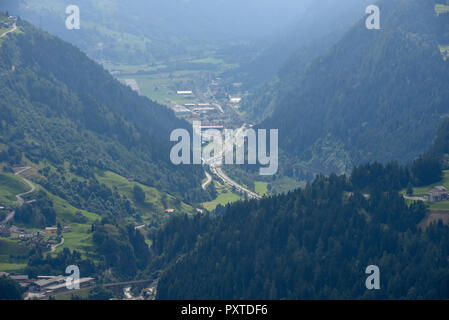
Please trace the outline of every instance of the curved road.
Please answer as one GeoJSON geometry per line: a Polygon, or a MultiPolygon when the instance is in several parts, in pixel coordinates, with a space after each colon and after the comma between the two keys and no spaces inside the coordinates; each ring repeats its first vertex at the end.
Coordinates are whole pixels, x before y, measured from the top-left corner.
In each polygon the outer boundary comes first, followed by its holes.
{"type": "MultiPolygon", "coordinates": [[[[21,177],[24,182],[31,188],[30,191],[20,194],[16,195],[17,201],[19,205],[19,207],[23,205],[24,203],[24,201],[22,197],[32,193],[35,191],[36,187],[27,179],[23,177],[21,177]]],[[[15,175],[19,176],[22,173],[32,168],[30,167],[26,167],[24,168],[20,168],[22,169],[15,173],[15,175]]]]}
{"type": "Polygon", "coordinates": [[[14,22],[13,27],[11,30],[4,32],[1,36],[0,34],[0,39],[7,35],[8,34],[13,32],[16,31],[17,28],[16,23],[17,22],[14,22]]]}
{"type": "MultiPolygon", "coordinates": [[[[22,173],[32,168],[30,167],[26,167],[22,168],[18,168],[19,170],[14,175],[18,176],[31,188],[30,191],[20,194],[16,195],[17,201],[20,208],[25,202],[23,198],[22,197],[32,193],[36,190],[36,188],[29,180],[25,178],[20,176],[22,173]]],[[[15,211],[11,211],[13,212],[8,213],[6,218],[5,219],[1,224],[5,224],[13,218],[15,214],[15,211]]]]}
{"type": "Polygon", "coordinates": [[[64,244],[64,238],[62,238],[60,243],[55,245],[52,245],[51,248],[50,252],[52,253],[55,252],[58,247],[64,244]]]}
{"type": "Polygon", "coordinates": [[[225,184],[231,187],[233,187],[238,191],[244,193],[248,195],[248,198],[255,199],[262,199],[262,197],[256,193],[242,186],[236,182],[234,181],[225,174],[219,166],[215,166],[211,163],[210,167],[213,173],[217,175],[225,184]]]}
{"type": "MultiPolygon", "coordinates": [[[[222,180],[224,184],[235,188],[239,192],[247,194],[248,198],[252,199],[256,199],[258,200],[263,198],[256,193],[244,187],[233,180],[226,175],[221,168],[222,164],[222,157],[226,150],[222,150],[220,154],[209,159],[202,159],[203,162],[210,167],[211,171],[222,180]]],[[[237,143],[234,138],[239,136],[243,132],[247,126],[246,124],[243,124],[235,133],[233,141],[237,143]]],[[[234,144],[225,147],[233,148],[234,144]]]]}
{"type": "Polygon", "coordinates": [[[212,177],[206,170],[205,172],[207,179],[203,184],[202,187],[203,190],[206,190],[207,186],[211,183],[212,179],[212,177]]]}

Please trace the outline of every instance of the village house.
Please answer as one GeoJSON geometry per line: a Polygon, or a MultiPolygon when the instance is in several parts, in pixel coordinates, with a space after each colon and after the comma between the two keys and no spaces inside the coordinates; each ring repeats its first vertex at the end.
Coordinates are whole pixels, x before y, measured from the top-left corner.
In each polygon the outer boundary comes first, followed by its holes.
{"type": "MultiPolygon", "coordinates": [[[[61,292],[67,291],[68,290],[66,281],[67,277],[66,280],[62,283],[51,285],[45,288],[45,292],[48,294],[55,294],[61,292]]],[[[70,285],[74,285],[78,284],[80,288],[85,288],[91,286],[95,284],[94,278],[81,278],[78,280],[70,281],[69,283],[70,285]]]]}
{"type": "Polygon", "coordinates": [[[48,235],[57,234],[58,228],[56,227],[46,227],[45,229],[45,233],[48,235]]]}
{"type": "Polygon", "coordinates": [[[429,202],[439,202],[447,200],[449,200],[449,194],[447,189],[443,186],[439,186],[435,187],[430,190],[428,195],[427,198],[429,202]]]}
{"type": "MultiPolygon", "coordinates": [[[[29,289],[31,293],[35,293],[52,294],[67,290],[67,282],[70,277],[60,275],[58,276],[39,276],[37,281],[30,283],[29,289]]],[[[83,288],[95,284],[94,278],[81,278],[77,280],[70,280],[68,284],[79,284],[80,288],[83,288]]]]}
{"type": "Polygon", "coordinates": [[[26,275],[10,275],[9,278],[17,282],[21,287],[25,287],[25,288],[29,286],[31,282],[28,276],[26,275]]]}
{"type": "Polygon", "coordinates": [[[41,292],[45,290],[45,288],[49,287],[49,286],[58,284],[65,283],[65,276],[60,275],[60,276],[45,277],[41,277],[40,280],[38,280],[31,284],[30,289],[33,292],[41,292]]]}

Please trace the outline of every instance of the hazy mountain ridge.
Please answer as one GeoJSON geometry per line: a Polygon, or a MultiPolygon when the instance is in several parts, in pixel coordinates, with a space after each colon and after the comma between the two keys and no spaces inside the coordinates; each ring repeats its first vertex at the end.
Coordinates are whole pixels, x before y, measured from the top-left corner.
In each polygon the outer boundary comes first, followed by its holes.
{"type": "Polygon", "coordinates": [[[170,57],[193,53],[197,54],[203,50],[197,46],[216,45],[251,40],[270,33],[277,29],[281,29],[297,19],[305,6],[301,3],[309,1],[283,0],[274,2],[249,0],[242,1],[200,0],[143,0],[119,1],[115,0],[103,1],[81,0],[77,1],[81,14],[81,29],[74,32],[65,29],[65,8],[73,3],[67,0],[60,1],[48,0],[36,2],[28,0],[6,0],[0,6],[0,10],[8,10],[12,13],[19,15],[50,32],[76,45],[93,58],[111,60],[136,64],[153,62],[170,57]]]}
{"type": "MultiPolygon", "coordinates": [[[[347,0],[343,1],[325,0],[316,0],[309,5],[296,24],[285,32],[278,32],[274,40],[270,39],[264,49],[250,62],[242,65],[237,71],[247,86],[259,86],[277,76],[284,65],[288,68],[292,63],[287,63],[288,60],[294,60],[297,64],[300,60],[304,67],[316,58],[325,52],[342,37],[349,27],[362,17],[366,6],[372,2],[368,0],[347,0]]],[[[276,90],[271,90],[270,86],[263,86],[247,103],[247,110],[251,111],[251,116],[260,119],[260,111],[265,112],[254,105],[273,94],[282,88],[276,87],[276,90]]]]}
{"type": "Polygon", "coordinates": [[[275,100],[277,104],[272,116],[262,123],[261,127],[280,128],[280,144],[282,149],[292,156],[298,156],[300,162],[318,167],[324,172],[334,171],[347,172],[353,165],[369,161],[388,161],[392,160],[409,161],[430,146],[441,116],[448,113],[449,91],[446,84],[449,78],[449,65],[440,54],[439,45],[446,35],[447,17],[435,15],[434,6],[437,1],[408,1],[395,0],[378,2],[381,12],[382,30],[366,30],[363,20],[357,24],[327,53],[314,61],[302,76],[297,78],[295,61],[284,67],[286,71],[277,87],[283,87],[282,95],[275,100]],[[325,145],[333,146],[328,154],[318,155],[316,150],[326,151],[325,145]],[[335,151],[348,155],[347,160],[335,156],[335,151]]]}

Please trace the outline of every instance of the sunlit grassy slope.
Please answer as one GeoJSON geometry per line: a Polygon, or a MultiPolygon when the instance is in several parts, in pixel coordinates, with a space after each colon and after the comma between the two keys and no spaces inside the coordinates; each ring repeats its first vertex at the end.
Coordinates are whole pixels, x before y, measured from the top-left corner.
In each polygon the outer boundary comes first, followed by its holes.
{"type": "Polygon", "coordinates": [[[17,202],[16,195],[22,193],[29,191],[29,186],[19,177],[12,174],[0,173],[0,206],[4,205],[11,206],[16,206],[17,202]]]}
{"type": "MultiPolygon", "coordinates": [[[[436,183],[426,186],[421,187],[413,188],[414,196],[422,196],[427,195],[430,190],[434,187],[439,186],[443,186],[447,188],[449,191],[449,170],[445,170],[444,175],[442,180],[436,183]]],[[[449,210],[449,201],[442,201],[444,202],[430,203],[429,204],[429,209],[432,210],[449,210]]],[[[405,195],[406,190],[405,189],[400,192],[405,195]]]]}
{"type": "Polygon", "coordinates": [[[220,184],[214,181],[218,194],[217,198],[212,201],[208,202],[206,202],[202,204],[204,208],[210,211],[214,210],[219,204],[222,205],[226,205],[230,203],[235,202],[242,199],[241,197],[233,193],[232,192],[228,187],[225,187],[220,184]]]}

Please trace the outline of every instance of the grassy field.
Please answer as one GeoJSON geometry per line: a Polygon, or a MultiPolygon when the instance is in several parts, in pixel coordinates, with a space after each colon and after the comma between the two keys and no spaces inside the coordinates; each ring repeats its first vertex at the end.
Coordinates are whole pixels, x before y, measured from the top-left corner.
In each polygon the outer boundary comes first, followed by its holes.
{"type": "Polygon", "coordinates": [[[28,248],[17,240],[12,240],[8,238],[3,238],[3,236],[0,240],[0,271],[19,271],[26,267],[27,262],[25,258],[20,259],[16,257],[12,257],[9,255],[20,256],[18,255],[27,257],[29,250],[28,248]]]}
{"type": "Polygon", "coordinates": [[[75,224],[71,226],[73,232],[67,232],[63,233],[64,240],[64,244],[60,246],[56,249],[55,254],[61,252],[64,248],[68,248],[72,250],[76,249],[78,251],[83,254],[92,256],[94,250],[94,246],[92,240],[92,234],[88,231],[90,231],[90,225],[82,224],[75,224]]]}
{"type": "MultiPolygon", "coordinates": [[[[449,191],[449,170],[445,170],[444,173],[443,179],[439,182],[434,184],[422,187],[413,188],[414,196],[422,196],[427,195],[430,190],[434,187],[439,186],[443,186],[447,188],[449,191]]],[[[430,203],[428,204],[430,210],[449,210],[449,201],[442,201],[444,202],[430,203]]],[[[400,192],[403,194],[407,193],[405,189],[400,192]]],[[[410,203],[413,201],[407,201],[410,203]]]]}
{"type": "Polygon", "coordinates": [[[22,271],[26,266],[28,264],[24,263],[20,263],[22,264],[16,263],[1,263],[0,261],[0,271],[5,272],[14,272],[12,271],[18,272],[22,271]]]}
{"type": "Polygon", "coordinates": [[[192,58],[189,57],[181,58],[176,61],[169,61],[143,65],[114,64],[109,62],[104,62],[102,66],[123,83],[125,79],[135,79],[139,86],[141,94],[161,103],[168,105],[174,103],[182,105],[188,103],[201,103],[206,101],[198,101],[193,98],[187,98],[176,94],[176,90],[194,90],[194,80],[204,72],[210,72],[218,74],[224,71],[237,67],[237,65],[228,63],[221,59],[215,57],[212,51],[209,56],[192,58]]]}
{"type": "Polygon", "coordinates": [[[68,223],[76,221],[76,212],[78,211],[82,213],[87,219],[89,224],[101,219],[100,215],[83,210],[78,209],[69,204],[67,201],[57,196],[52,194],[47,191],[48,196],[53,202],[54,207],[56,212],[57,212],[58,218],[64,222],[68,223]]]}
{"type": "MultiPolygon", "coordinates": [[[[419,196],[423,196],[427,194],[433,187],[439,186],[443,186],[449,189],[449,170],[445,170],[444,173],[443,179],[440,181],[431,185],[426,186],[422,187],[417,187],[413,189],[414,193],[414,195],[419,196]]],[[[405,193],[405,190],[403,190],[402,193],[405,193]]]]}
{"type": "Polygon", "coordinates": [[[159,213],[163,213],[165,209],[172,208],[178,209],[180,211],[186,213],[191,213],[195,210],[190,206],[182,202],[177,202],[175,198],[170,195],[161,192],[154,188],[146,186],[137,182],[131,182],[127,179],[119,175],[109,171],[97,172],[96,177],[100,183],[102,183],[111,188],[117,188],[118,192],[127,196],[134,205],[144,213],[148,214],[159,213]],[[145,203],[143,204],[135,203],[133,195],[133,189],[135,185],[139,185],[146,194],[145,203]]]}
{"type": "Polygon", "coordinates": [[[210,202],[206,202],[202,204],[204,208],[210,211],[214,210],[219,204],[224,205],[238,201],[242,199],[239,195],[234,194],[228,187],[224,187],[224,186],[215,181],[214,181],[218,194],[217,198],[210,202]]]}
{"type": "Polygon", "coordinates": [[[435,12],[438,14],[442,14],[449,13],[449,5],[440,4],[436,4],[435,7],[435,12]]]}
{"type": "Polygon", "coordinates": [[[82,289],[76,290],[72,292],[66,292],[59,294],[57,294],[54,296],[56,300],[71,300],[72,296],[77,296],[83,299],[87,299],[89,294],[92,289],[88,288],[84,289],[82,289]]]}
{"type": "Polygon", "coordinates": [[[14,240],[7,238],[0,237],[0,255],[8,255],[12,254],[17,255],[27,254],[28,252],[28,248],[17,240],[14,240]]]}
{"type": "Polygon", "coordinates": [[[255,184],[255,192],[260,195],[263,196],[268,195],[268,184],[269,183],[265,182],[256,181],[255,184]]]}
{"type": "Polygon", "coordinates": [[[164,73],[153,75],[140,75],[138,74],[130,76],[118,76],[117,78],[122,81],[125,79],[130,78],[135,79],[139,86],[141,94],[160,103],[166,104],[170,101],[183,105],[183,104],[197,102],[193,99],[176,94],[177,89],[191,90],[192,86],[189,75],[193,75],[196,71],[189,71],[185,73],[178,73],[178,72],[171,74],[164,73]]]}
{"type": "Polygon", "coordinates": [[[108,62],[104,62],[103,67],[113,74],[132,74],[140,72],[151,72],[166,68],[168,66],[165,64],[149,64],[131,65],[118,63],[108,62]]]}
{"type": "Polygon", "coordinates": [[[22,193],[29,191],[30,187],[19,177],[12,174],[0,173],[0,205],[17,206],[17,202],[16,195],[22,193]]]}

